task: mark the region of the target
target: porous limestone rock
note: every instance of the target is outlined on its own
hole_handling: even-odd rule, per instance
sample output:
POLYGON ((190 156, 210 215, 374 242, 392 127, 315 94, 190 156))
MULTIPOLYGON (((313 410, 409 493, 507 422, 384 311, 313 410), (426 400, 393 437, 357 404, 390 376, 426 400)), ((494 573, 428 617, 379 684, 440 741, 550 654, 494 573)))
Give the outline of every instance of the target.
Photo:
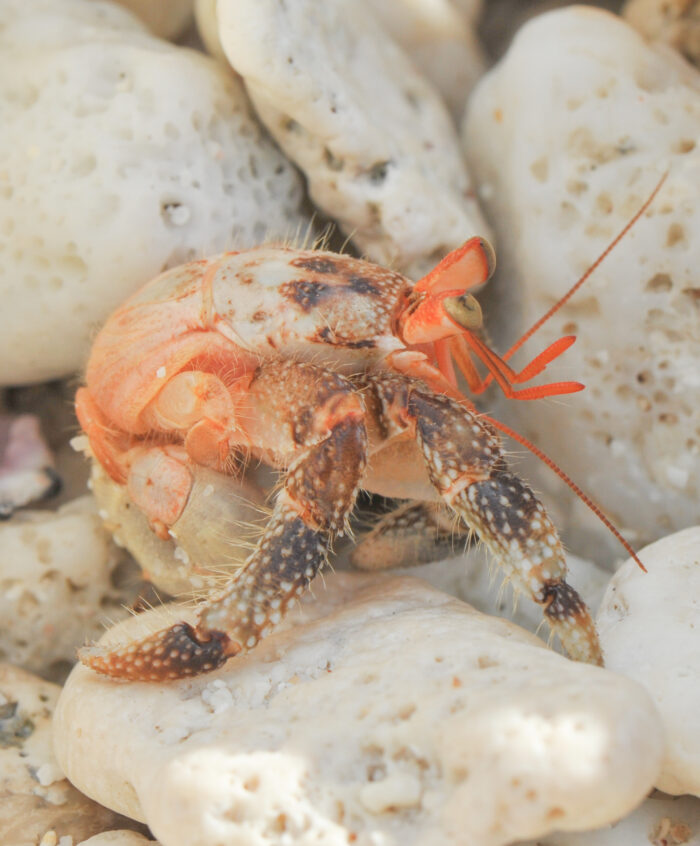
POLYGON ((232 67, 242 76, 258 114, 287 155, 305 172, 313 202, 336 220, 341 228, 369 258, 417 278, 471 235, 485 233, 486 228, 477 207, 450 117, 438 94, 397 45, 385 35, 365 0, 329 0, 320 4, 313 0, 284 4, 271 0, 218 0, 219 39, 232 67))
POLYGON ((120 584, 120 577, 127 563, 103 528, 92 497, 84 496, 54 511, 21 511, 0 525, 0 640, 0 658, 53 678, 60 678, 74 661, 77 648, 103 632, 105 622, 122 618, 128 613, 122 606, 136 599, 139 583, 135 567, 120 584))
POLYGON ((669 175, 651 207, 576 295, 513 359, 516 370, 560 335, 578 335, 576 344, 547 371, 547 381, 574 379, 587 385, 584 392, 554 401, 510 403, 512 419, 521 432, 539 444, 625 528, 634 531, 637 544, 696 522, 700 487, 700 431, 696 412, 700 404, 700 291, 696 274, 700 258, 700 75, 671 51, 655 52, 627 23, 605 12, 580 5, 540 16, 522 29, 501 63, 481 80, 472 96, 464 128, 464 148, 497 231, 501 271, 486 307, 487 323, 498 328, 501 351, 507 348, 560 298, 633 216, 667 169, 669 175))
POLYGON ((151 840, 136 832, 128 830, 114 830, 97 834, 76 846, 160 846, 157 842, 151 840))
POLYGON ((700 801, 693 797, 680 797, 672 798, 655 792, 629 815, 618 822, 595 831, 577 832, 557 832, 530 844, 519 844, 519 846, 700 846, 700 801))
MULTIPOLYGON (((460 121, 468 94, 485 69, 485 60, 474 30, 481 7, 481 0, 475 0, 461 9, 451 0, 368 0, 368 5, 386 34, 397 43, 412 61, 441 94, 456 122, 460 121)), ((196 0, 195 11, 199 32, 209 53, 225 60, 225 56, 219 37, 216 10, 218 0, 196 0)), ((345 0, 352 13, 355 0, 345 0)))
POLYGON ((672 794, 692 793, 700 796, 700 527, 693 527, 667 537, 643 549, 639 556, 649 572, 643 573, 631 559, 619 569, 612 579, 603 599, 597 620, 607 667, 633 678, 645 687, 655 702, 664 723, 666 739, 666 749, 661 773, 655 784, 659 789, 672 794))
POLYGON ((623 10, 624 17, 646 37, 666 43, 678 50, 690 61, 697 65, 700 64, 700 0, 628 0, 623 10))
POLYGON ((471 8, 461 9, 451 0, 369 0, 370 7, 387 34, 397 43, 441 94, 456 121, 460 120, 470 91, 485 69, 485 60, 474 29, 481 7, 481 2, 471 2, 471 8))
POLYGON ((5 0, 0 5, 0 255, 0 385, 33 382, 70 373, 80 366, 96 324, 131 292, 167 267, 223 250, 251 246, 268 237, 292 236, 307 220, 298 212, 303 193, 300 178, 255 120, 242 86, 213 59, 152 37, 131 14, 110 3, 77 0, 5 0))
POLYGON ((54 832, 56 843, 67 844, 59 838, 71 838, 73 844, 111 828, 140 827, 94 802, 78 792, 65 778, 56 761, 51 747, 51 715, 60 691, 58 687, 8 664, 0 664, 0 842, 5 846, 37 846, 48 832, 54 832))
MULTIPOLYGON (((507 622, 486 616, 416 580, 337 574, 326 579, 258 648, 208 676, 163 685, 125 684, 106 679, 79 665, 69 678, 56 713, 54 739, 58 760, 77 786, 148 825, 164 846, 211 846, 224 842, 319 844, 431 844, 503 844, 557 829, 582 829, 612 821, 637 806, 656 777, 662 746, 657 714, 638 684, 601 669, 571 662, 546 649, 538 639, 507 622)), ((192 612, 166 607, 123 623, 105 636, 112 643, 151 630, 192 612)))

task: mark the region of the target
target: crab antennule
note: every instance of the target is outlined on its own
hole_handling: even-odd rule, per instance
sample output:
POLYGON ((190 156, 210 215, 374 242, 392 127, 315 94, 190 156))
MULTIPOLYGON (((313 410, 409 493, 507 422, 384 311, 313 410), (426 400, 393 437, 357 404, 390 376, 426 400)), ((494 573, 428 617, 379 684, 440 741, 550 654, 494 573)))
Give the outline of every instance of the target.
POLYGON ((490 382, 489 378, 482 380, 478 376, 474 379, 475 369, 468 353, 472 350, 487 367, 491 376, 499 385, 508 398, 524 400, 530 400, 576 392, 583 390, 585 386, 581 383, 573 381, 550 383, 520 390, 513 389, 512 385, 529 380, 543 370, 547 364, 567 349, 573 343, 572 336, 561 338, 541 353, 518 374, 479 338, 471 332, 466 332, 454 340, 451 347, 457 363, 474 392, 481 393, 490 382))

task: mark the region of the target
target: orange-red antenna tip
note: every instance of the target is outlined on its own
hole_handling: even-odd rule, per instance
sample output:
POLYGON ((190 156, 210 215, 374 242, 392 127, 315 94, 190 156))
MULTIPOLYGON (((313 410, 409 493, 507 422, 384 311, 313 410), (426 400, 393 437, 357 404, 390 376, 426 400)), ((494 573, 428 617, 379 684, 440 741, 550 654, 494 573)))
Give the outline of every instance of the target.
POLYGON ((524 437, 506 425, 491 417, 484 415, 485 419, 505 434, 529 450, 555 472, 579 498, 599 519, 615 537, 645 574, 647 570, 633 549, 610 520, 605 516, 599 506, 589 497, 580 488, 558 465, 541 450, 524 437))

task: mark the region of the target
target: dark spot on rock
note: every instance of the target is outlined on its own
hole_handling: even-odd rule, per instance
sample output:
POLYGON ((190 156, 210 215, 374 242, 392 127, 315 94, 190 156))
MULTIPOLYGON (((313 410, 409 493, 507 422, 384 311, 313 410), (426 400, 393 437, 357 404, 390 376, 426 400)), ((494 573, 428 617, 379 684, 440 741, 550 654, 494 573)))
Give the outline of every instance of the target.
POLYGON ((306 257, 293 260, 289 263, 293 266, 320 273, 336 273, 338 269, 336 262, 332 259, 319 256, 313 256, 311 257, 306 257))
POLYGON ((303 311, 308 312, 319 305, 332 289, 327 284, 320 282, 304 280, 294 280, 281 286, 280 291, 282 295, 288 298, 300 307, 303 311))
POLYGON ((263 310, 258 310, 253 314, 251 318, 253 322, 262 322, 268 319, 269 314, 263 310))
POLYGON ((373 184, 378 185, 382 184, 385 180, 388 174, 389 169, 392 164, 391 161, 377 162, 369 169, 368 174, 370 180, 373 184))

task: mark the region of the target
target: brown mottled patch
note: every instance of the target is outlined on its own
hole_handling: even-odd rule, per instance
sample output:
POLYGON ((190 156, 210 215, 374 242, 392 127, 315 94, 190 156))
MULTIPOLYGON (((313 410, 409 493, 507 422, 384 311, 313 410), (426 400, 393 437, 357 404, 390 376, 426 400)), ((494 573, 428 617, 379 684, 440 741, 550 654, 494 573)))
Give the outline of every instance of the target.
POLYGON ((320 273, 337 273, 339 269, 337 263, 332 259, 326 257, 316 256, 293 259, 289 262, 292 266, 320 273))
POLYGON ((269 318, 269 313, 263 310, 258 310, 252 315, 251 320, 254 322, 263 322, 269 318))
POLYGON ((335 346, 340 346, 352 349, 357 349, 366 348, 371 349, 376 347, 376 342, 371 339, 365 339, 353 340, 333 331, 330 327, 325 327, 317 333, 316 337, 311 339, 315 341, 329 344, 335 346))
POLYGON ((280 293, 296 304, 305 312, 309 312, 316 307, 333 291, 332 287, 322 282, 300 279, 302 280, 293 280, 282 285, 280 289, 280 293))
POLYGON ((347 277, 348 287, 355 293, 368 296, 379 296, 382 292, 377 282, 370 277, 354 274, 347 277))

